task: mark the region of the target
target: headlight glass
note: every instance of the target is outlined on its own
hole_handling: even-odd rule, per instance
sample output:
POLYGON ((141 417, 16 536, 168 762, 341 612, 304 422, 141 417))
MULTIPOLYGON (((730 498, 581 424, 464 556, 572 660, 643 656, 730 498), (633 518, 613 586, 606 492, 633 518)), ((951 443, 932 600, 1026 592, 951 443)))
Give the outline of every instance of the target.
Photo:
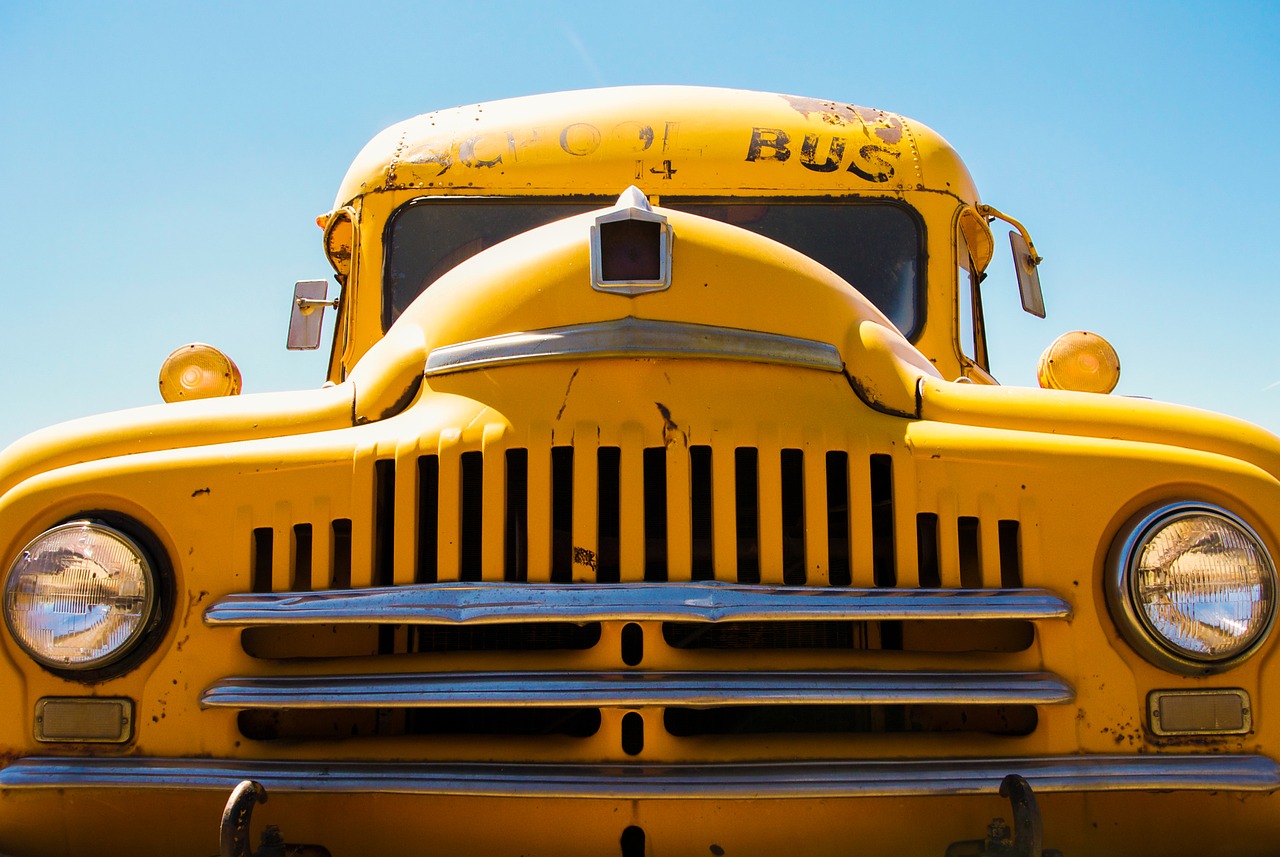
POLYGON ((105 666, 125 656, 149 628, 157 600, 157 583, 154 571, 143 550, 128 536, 110 527, 89 521, 78 521, 52 528, 27 545, 10 569, 4 585, 3 606, 4 620, 17 643, 39 663, 54 670, 90 670, 105 666))
POLYGON ((1226 511, 1200 504, 1164 508, 1146 517, 1132 531, 1125 548, 1117 594, 1126 600, 1123 611, 1139 624, 1141 633, 1171 656, 1175 663, 1226 667, 1251 652, 1269 632, 1275 613, 1276 571, 1266 548, 1248 526, 1226 511))

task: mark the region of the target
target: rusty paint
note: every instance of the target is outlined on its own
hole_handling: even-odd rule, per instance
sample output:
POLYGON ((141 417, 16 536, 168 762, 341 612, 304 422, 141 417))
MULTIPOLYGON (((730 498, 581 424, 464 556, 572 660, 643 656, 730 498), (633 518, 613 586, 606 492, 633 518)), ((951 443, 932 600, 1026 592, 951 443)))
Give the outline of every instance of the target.
POLYGON ((573 546, 573 564, 580 565, 595 570, 597 569, 597 556, 595 551, 577 546, 573 546))
POLYGON ((904 130, 902 119, 895 114, 851 104, 841 104, 831 101, 791 96, 783 96, 793 109, 810 119, 817 118, 825 123, 838 126, 851 125, 855 124, 860 125, 866 134, 875 136, 885 143, 896 144, 901 142, 904 130))
POLYGON ((654 403, 663 419, 663 432, 664 446, 669 447, 678 439, 687 446, 688 441, 685 433, 681 431, 674 421, 672 420, 670 411, 666 406, 659 402, 654 403))

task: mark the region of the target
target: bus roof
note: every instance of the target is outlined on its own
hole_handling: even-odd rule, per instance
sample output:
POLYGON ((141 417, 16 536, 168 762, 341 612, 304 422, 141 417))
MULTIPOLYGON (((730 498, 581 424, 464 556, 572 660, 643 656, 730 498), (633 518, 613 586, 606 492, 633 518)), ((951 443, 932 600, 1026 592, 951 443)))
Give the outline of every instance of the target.
POLYGON ((614 195, 633 183, 649 195, 885 195, 920 190, 948 193, 967 202, 976 202, 976 191, 965 166, 948 143, 928 127, 894 113, 842 103, 786 95, 704 87, 636 86, 530 96, 435 111, 399 123, 378 134, 358 155, 339 188, 335 208, 368 193, 414 189, 429 194, 506 195, 614 195))

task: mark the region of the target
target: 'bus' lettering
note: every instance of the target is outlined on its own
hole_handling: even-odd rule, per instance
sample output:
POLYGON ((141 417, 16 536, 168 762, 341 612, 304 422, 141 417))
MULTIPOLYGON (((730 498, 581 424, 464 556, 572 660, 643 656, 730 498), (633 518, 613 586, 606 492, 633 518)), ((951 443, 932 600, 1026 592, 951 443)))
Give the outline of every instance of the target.
POLYGON ((859 167, 856 160, 849 165, 848 171, 866 180, 880 183, 888 182, 894 174, 895 168, 889 157, 895 158, 900 157, 901 153, 882 146, 872 145, 866 145, 859 150, 859 155, 871 167, 879 167, 884 171, 872 173, 859 167))
POLYGON ((819 172, 832 172, 838 169, 844 156, 845 142, 841 137, 833 137, 830 144, 828 158, 819 164, 816 159, 820 137, 815 134, 810 134, 805 137, 802 145, 800 157, 801 164, 808 169, 819 172))
POLYGON ((776 160, 782 162, 788 160, 791 154, 788 145, 790 138, 786 132, 780 129, 762 128, 756 128, 752 129, 752 136, 746 159, 749 162, 760 160, 776 160))

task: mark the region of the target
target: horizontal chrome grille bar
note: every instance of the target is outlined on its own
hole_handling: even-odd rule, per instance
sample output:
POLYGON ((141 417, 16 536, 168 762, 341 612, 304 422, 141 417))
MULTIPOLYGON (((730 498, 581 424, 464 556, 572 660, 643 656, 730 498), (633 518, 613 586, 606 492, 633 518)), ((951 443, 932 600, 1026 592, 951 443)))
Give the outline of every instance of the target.
POLYGON ((1130 756, 1116 755, 892 761, 837 761, 664 765, 495 763, 406 763, 306 762, 153 758, 70 758, 36 757, 20 760, 0 771, 0 789, 104 788, 126 792, 147 789, 228 791, 244 778, 260 781, 270 792, 351 793, 620 799, 762 799, 995 794, 1004 775, 1015 772, 1026 778, 1036 792, 1190 791, 1269 792, 1280 788, 1280 765, 1264 755, 1175 754, 1130 756))
POLYGON ((577 359, 588 357, 705 358, 763 363, 840 372, 844 368, 840 351, 831 344, 758 331, 677 322, 624 318, 618 320, 507 334, 435 348, 428 356, 425 372, 428 376, 473 369, 539 361, 577 359))
POLYGON ((1069 619, 1071 605, 1045 589, 998 590, 852 589, 829 587, 778 587, 724 583, 594 584, 456 583, 296 593, 232 594, 208 607, 203 618, 208 625, 260 625, 388 623, 411 623, 448 625, 533 622, 644 621, 716 622, 735 621, 798 621, 926 619, 994 619, 1027 620, 1069 619))
POLYGON ((625 671, 601 673, 554 671, 498 673, 436 673, 228 678, 214 683, 202 694, 201 704, 207 707, 270 709, 407 707, 418 708, 466 706, 487 707, 524 706, 555 707, 715 707, 761 705, 914 704, 1047 704, 1072 702, 1074 690, 1060 678, 1045 672, 798 671, 794 672, 717 672, 707 671, 655 672, 625 671))

